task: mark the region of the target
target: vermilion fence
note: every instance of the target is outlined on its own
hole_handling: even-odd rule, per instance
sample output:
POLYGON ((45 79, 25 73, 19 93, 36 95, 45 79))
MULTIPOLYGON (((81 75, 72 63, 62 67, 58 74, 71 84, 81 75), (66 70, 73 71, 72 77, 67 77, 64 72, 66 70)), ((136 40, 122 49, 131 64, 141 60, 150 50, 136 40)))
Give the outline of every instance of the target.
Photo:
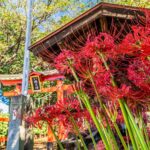
POLYGON ((7 137, 0 137, 0 143, 6 142, 7 141, 7 137))
POLYGON ((9 118, 0 117, 0 122, 9 122, 9 118))

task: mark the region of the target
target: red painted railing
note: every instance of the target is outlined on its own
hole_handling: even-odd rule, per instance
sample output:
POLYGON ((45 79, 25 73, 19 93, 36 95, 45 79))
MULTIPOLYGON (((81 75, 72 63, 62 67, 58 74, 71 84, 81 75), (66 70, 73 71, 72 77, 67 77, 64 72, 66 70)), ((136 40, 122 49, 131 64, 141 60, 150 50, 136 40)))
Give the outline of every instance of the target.
POLYGON ((0 122, 9 122, 9 118, 0 117, 0 122))
POLYGON ((0 137, 0 143, 6 142, 7 141, 7 137, 0 137))

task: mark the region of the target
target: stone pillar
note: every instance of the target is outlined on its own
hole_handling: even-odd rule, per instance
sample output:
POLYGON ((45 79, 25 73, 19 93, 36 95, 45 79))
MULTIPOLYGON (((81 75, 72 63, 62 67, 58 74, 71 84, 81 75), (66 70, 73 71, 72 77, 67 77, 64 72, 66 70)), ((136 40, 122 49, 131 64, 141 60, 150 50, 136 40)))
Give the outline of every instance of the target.
POLYGON ((8 134, 7 145, 7 149, 5 150, 23 150, 24 148, 25 131, 24 127, 22 123, 23 108, 24 104, 24 96, 23 96, 19 95, 21 96, 16 96, 11 98, 10 109, 10 118, 8 134))

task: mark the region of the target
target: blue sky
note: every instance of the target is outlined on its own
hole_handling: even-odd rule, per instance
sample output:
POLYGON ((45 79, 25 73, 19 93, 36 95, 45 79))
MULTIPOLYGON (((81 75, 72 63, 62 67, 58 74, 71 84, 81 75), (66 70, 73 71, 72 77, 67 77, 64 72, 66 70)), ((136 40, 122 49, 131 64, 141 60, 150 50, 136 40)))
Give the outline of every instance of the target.
POLYGON ((8 105, 2 103, 1 101, 0 104, 0 110, 1 108, 3 113, 8 113, 9 107, 10 106, 6 106, 8 105))

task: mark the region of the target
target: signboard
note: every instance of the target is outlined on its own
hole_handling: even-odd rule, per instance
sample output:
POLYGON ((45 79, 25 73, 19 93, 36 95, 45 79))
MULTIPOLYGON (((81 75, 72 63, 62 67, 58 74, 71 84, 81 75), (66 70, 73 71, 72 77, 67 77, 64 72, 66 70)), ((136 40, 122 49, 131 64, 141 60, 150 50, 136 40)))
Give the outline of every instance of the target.
POLYGON ((36 92, 40 92, 41 90, 41 84, 39 76, 31 76, 30 79, 32 91, 36 92))

